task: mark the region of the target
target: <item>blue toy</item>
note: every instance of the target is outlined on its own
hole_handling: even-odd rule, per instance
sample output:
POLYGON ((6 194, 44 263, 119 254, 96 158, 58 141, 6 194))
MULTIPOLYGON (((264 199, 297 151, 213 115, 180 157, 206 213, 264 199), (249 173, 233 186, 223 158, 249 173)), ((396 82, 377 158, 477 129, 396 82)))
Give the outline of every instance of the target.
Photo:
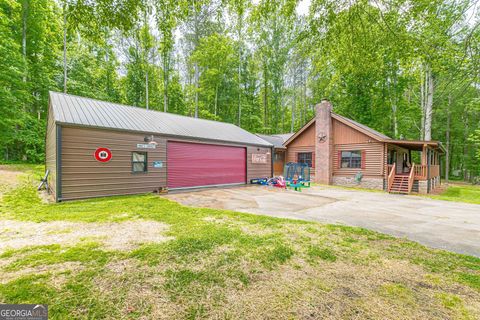
POLYGON ((301 187, 302 188, 310 187, 310 168, 307 163, 302 163, 288 162, 285 167, 285 178, 288 187, 292 188, 296 191, 301 191, 301 187))

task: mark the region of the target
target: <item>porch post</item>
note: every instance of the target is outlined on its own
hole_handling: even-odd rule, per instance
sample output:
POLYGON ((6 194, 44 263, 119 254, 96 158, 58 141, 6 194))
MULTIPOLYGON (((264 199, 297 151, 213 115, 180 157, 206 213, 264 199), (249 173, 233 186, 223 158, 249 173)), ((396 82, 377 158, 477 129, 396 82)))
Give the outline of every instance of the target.
POLYGON ((430 149, 428 148, 426 148, 427 154, 427 193, 430 193, 431 189, 430 172, 430 162, 431 164, 430 149))
POLYGON ((426 158, 426 154, 427 148, 426 150, 426 145, 423 145, 422 149, 421 164, 422 166, 427 164, 426 158))

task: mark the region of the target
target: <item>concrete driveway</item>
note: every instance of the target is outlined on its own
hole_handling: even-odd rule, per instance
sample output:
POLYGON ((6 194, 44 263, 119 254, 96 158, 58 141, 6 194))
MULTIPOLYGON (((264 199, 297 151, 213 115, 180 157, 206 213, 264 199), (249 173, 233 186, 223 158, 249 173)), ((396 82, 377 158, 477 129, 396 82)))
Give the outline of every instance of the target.
POLYGON ((428 246, 471 255, 480 256, 480 205, 444 201, 415 196, 394 195, 378 192, 369 192, 329 187, 316 186, 299 192, 259 186, 249 186, 224 189, 217 188, 169 194, 165 197, 189 206, 217 208, 286 218, 299 219, 363 227, 369 229, 400 237, 405 237, 428 246))

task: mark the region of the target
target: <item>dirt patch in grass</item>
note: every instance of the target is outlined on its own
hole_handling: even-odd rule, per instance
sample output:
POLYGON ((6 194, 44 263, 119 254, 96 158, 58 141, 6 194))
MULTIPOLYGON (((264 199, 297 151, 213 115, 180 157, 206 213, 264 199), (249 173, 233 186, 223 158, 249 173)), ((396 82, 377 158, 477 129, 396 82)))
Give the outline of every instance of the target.
MULTIPOLYGON (((386 260, 377 265, 369 267, 352 265, 345 262, 323 263, 313 266, 296 261, 296 267, 286 265, 271 273, 263 273, 255 279, 252 284, 243 290, 229 290, 226 294, 226 302, 220 313, 213 309, 211 316, 215 318, 224 315, 228 318, 245 319, 269 319, 273 313, 276 319, 348 319, 357 318, 380 319, 397 319, 400 314, 403 319, 438 319, 455 318, 459 311, 451 311, 443 307, 436 295, 437 290, 416 285, 424 281, 422 268, 398 261, 386 260)), ((461 292, 462 315, 475 319, 478 315, 478 303, 474 298, 479 296, 473 292, 461 292)), ((449 291, 451 287, 445 286, 444 290, 449 291)))
POLYGON ((10 170, 6 169, 2 166, 0 166, 0 185, 7 185, 7 184, 11 187, 15 187, 18 180, 18 177, 24 172, 20 171, 10 170))
POLYGON ((0 167, 0 200, 1 198, 3 193, 10 189, 12 189, 16 187, 19 183, 19 177, 24 173, 20 171, 6 170, 1 166, 0 167))
POLYGON ((62 221, 42 222, 38 223, 12 220, 0 220, 0 253, 9 249, 19 249, 33 245, 49 245, 54 244, 69 245, 73 245, 84 239, 92 239, 101 243, 108 249, 113 250, 129 251, 144 243, 157 243, 166 241, 171 239, 164 234, 168 229, 168 225, 157 221, 139 220, 135 220, 116 223, 82 223, 62 221))
POLYGON ((50 265, 41 265, 32 267, 28 267, 13 271, 8 271, 2 270, 2 276, 0 279, 0 284, 5 284, 11 281, 21 277, 33 275, 37 275, 49 273, 56 274, 50 279, 54 280, 54 286, 57 287, 61 286, 65 282, 66 277, 62 276, 66 273, 75 273, 80 271, 84 269, 80 262, 66 262, 50 265))

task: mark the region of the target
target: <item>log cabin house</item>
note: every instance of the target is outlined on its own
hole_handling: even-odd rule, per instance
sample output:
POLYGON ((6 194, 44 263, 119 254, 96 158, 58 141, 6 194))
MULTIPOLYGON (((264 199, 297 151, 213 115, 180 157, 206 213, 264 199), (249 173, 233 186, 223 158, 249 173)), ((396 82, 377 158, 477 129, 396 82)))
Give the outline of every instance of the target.
POLYGON ((46 138, 46 169, 48 173, 48 189, 57 201, 116 195, 132 194, 190 188, 248 184, 251 179, 282 174, 285 164, 289 162, 306 162, 312 169, 312 180, 318 183, 378 189, 398 193, 429 193, 440 184, 440 155, 445 151, 439 142, 429 141, 395 140, 364 125, 334 113, 330 102, 325 100, 316 106, 316 116, 296 133, 269 136, 252 134, 232 124, 183 116, 106 102, 62 93, 50 92, 46 138))
POLYGON ((274 146, 274 163, 275 173, 280 174, 279 169, 289 162, 305 162, 311 167, 312 181, 323 184, 346 186, 355 186, 366 188, 383 190, 393 193, 431 193, 440 183, 440 156, 444 153, 444 149, 438 141, 396 140, 357 122, 332 112, 332 106, 329 101, 325 100, 316 106, 316 116, 295 133, 290 135, 281 145, 266 136, 261 136, 266 140, 270 141, 274 146))

